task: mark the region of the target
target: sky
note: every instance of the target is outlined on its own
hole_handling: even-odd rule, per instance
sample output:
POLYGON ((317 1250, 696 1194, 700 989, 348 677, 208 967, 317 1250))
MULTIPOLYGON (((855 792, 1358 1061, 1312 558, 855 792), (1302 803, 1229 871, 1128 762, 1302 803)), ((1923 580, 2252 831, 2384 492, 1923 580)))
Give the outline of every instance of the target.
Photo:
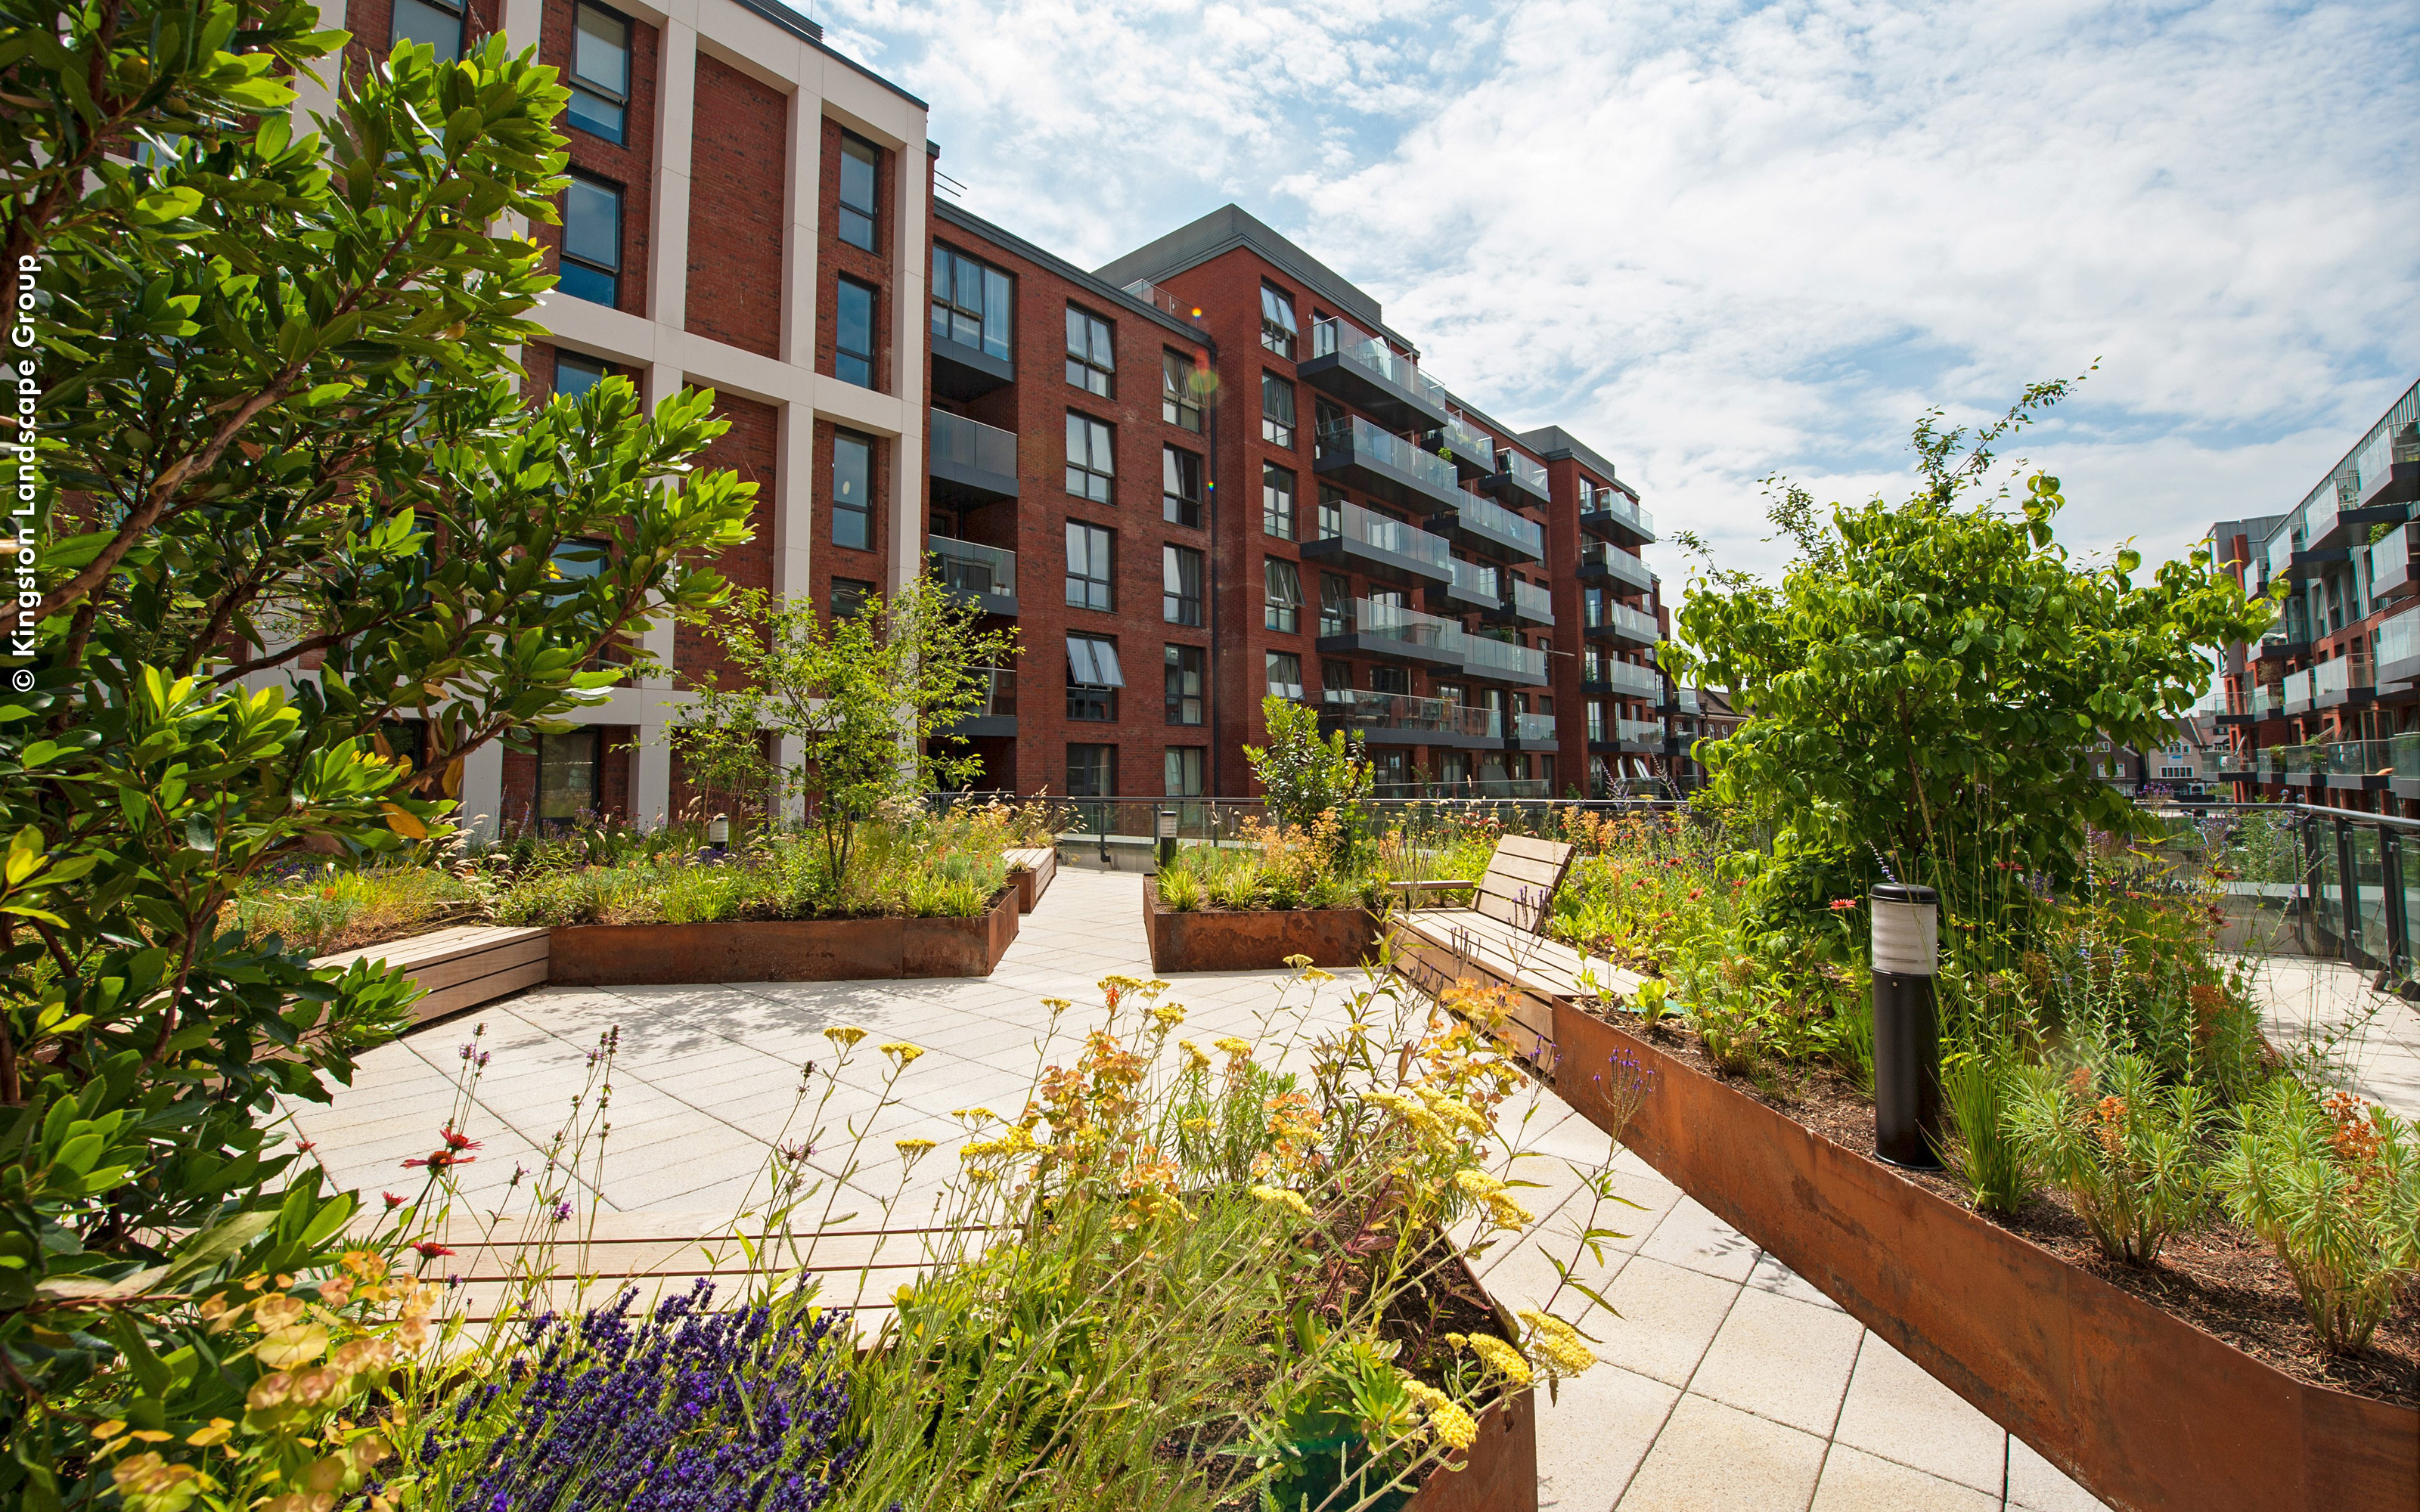
MULTIPOLYGON (((1667 532, 1695 531, 1721 566, 1768 575, 1782 564, 1759 480, 1781 471, 1826 501, 1905 495, 1912 422, 1932 405, 1965 422, 2002 412, 2028 380, 2093 375, 2012 453, 2062 478, 2064 543, 2092 556, 2128 541, 2153 561, 2188 552, 2213 520, 2285 511, 2304 495, 2420 373, 2420 15, 2410 0, 2342 5, 1562 4, 1466 5, 1426 0, 1195 5, 1158 0, 807 0, 833 45, 931 102, 931 131, 963 206, 1091 268, 1233 200, 1377 298, 1435 378, 1509 426, 1559 424, 1613 460, 1667 532)), ((1670 587, 1690 566, 1668 542, 1648 551, 1670 587)))

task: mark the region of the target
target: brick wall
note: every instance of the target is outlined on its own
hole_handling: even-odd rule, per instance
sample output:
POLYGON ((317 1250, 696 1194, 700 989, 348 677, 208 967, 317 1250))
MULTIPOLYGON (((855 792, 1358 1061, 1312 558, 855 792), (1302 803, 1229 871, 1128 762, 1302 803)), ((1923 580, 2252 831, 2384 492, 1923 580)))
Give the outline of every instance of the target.
POLYGON ((718 59, 701 53, 697 61, 686 315, 688 330, 769 357, 780 356, 788 98, 718 59))
MULTIPOLYGON (((706 448, 698 462, 699 467, 732 470, 743 481, 758 485, 750 517, 754 538, 718 556, 712 564, 737 588, 771 590, 774 544, 772 522, 777 501, 778 412, 773 407, 732 395, 718 395, 716 412, 731 428, 706 448)), ((711 672, 727 687, 737 680, 721 647, 695 625, 684 623, 675 630, 674 666, 677 681, 684 686, 701 685, 711 672)))
POLYGON ((841 156, 844 131, 839 123, 827 117, 821 124, 816 317, 814 371, 828 376, 835 374, 836 311, 835 280, 844 274, 876 290, 875 328, 876 388, 888 393, 894 387, 891 334, 894 317, 892 303, 896 290, 893 251, 897 239, 898 208, 894 203, 894 154, 888 148, 877 149, 876 253, 842 241, 838 236, 841 156))
POLYGON ((840 546, 834 542, 831 478, 838 427, 832 422, 818 420, 814 424, 813 526, 809 591, 819 610, 828 612, 831 600, 831 583, 835 578, 875 585, 876 590, 888 595, 895 478, 894 441, 872 436, 874 467, 870 489, 870 550, 840 546))

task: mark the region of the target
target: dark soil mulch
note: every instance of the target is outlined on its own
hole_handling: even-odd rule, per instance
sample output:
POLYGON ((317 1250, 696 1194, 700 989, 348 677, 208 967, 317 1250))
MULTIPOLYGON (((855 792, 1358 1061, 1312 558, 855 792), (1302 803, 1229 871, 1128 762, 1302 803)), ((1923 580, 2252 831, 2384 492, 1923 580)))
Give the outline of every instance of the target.
MULTIPOLYGON (((2366 1352, 2350 1357, 2328 1354, 2318 1347, 2289 1273, 2272 1249, 2248 1231, 2219 1216, 2197 1231, 2170 1238, 2154 1267, 2134 1267, 2105 1258, 2064 1191, 2045 1189, 2014 1216, 1980 1216, 2299 1380, 2403 1406, 2420 1408, 2420 1288, 2409 1292, 2377 1330, 2366 1352)), ((1853 1153, 1870 1154, 1873 1139, 1872 1102, 1847 1080, 1829 1071, 1785 1067, 1774 1082, 1722 1076, 1728 1084, 1853 1153)), ((1691 1032, 1668 1021, 1644 1032, 1630 1021, 1621 1026, 1709 1075, 1720 1075, 1691 1032)), ((1971 1211, 1967 1190, 1954 1175, 1882 1168, 1971 1211)))

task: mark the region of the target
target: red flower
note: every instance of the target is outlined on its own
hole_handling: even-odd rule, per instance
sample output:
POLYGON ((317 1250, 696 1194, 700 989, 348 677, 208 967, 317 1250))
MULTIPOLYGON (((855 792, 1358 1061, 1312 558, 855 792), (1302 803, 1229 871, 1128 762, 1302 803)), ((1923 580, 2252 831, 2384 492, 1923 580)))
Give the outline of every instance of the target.
POLYGON ((405 1204, 407 1199, 403 1196, 391 1193, 381 1193, 386 1210, 391 1211, 405 1204))
POLYGON ((422 1241, 411 1245, 412 1250, 425 1259, 454 1256, 457 1252, 446 1246, 432 1241, 422 1241))
POLYGON ((442 1138, 448 1149, 457 1150, 481 1148, 480 1143, 470 1139, 466 1134, 454 1129, 449 1125, 442 1129, 442 1138))
POLYGON ((1838 899, 1831 902, 1828 906, 1833 911, 1839 912, 1854 911, 1858 905, 1857 900, 1852 899, 1838 899))

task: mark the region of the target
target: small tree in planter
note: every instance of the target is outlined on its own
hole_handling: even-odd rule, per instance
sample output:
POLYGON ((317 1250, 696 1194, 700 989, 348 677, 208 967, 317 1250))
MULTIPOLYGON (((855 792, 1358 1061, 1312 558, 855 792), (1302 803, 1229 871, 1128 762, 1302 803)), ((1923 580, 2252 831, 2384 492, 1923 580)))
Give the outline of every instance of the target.
POLYGON ((1269 744, 1262 748, 1245 747, 1244 754, 1254 778, 1264 786, 1267 810, 1280 825, 1309 831, 1320 828, 1322 820, 1331 816, 1336 841, 1330 865, 1350 857, 1367 836, 1367 802, 1373 791, 1374 774, 1358 737, 1341 730, 1321 737, 1316 711, 1292 701, 1272 696, 1263 702, 1269 744))
POLYGON ((769 815, 802 803, 821 836, 831 887, 845 878, 859 825, 894 799, 914 799, 969 778, 979 763, 950 732, 981 706, 985 671, 1016 654, 1016 631, 981 629, 978 610, 955 600, 934 579, 920 577, 888 599, 869 594, 853 613, 826 615, 807 597, 778 603, 762 591, 744 591, 700 622, 737 671, 737 687, 709 681, 674 731, 674 744, 698 773, 737 790, 763 794, 769 815))

